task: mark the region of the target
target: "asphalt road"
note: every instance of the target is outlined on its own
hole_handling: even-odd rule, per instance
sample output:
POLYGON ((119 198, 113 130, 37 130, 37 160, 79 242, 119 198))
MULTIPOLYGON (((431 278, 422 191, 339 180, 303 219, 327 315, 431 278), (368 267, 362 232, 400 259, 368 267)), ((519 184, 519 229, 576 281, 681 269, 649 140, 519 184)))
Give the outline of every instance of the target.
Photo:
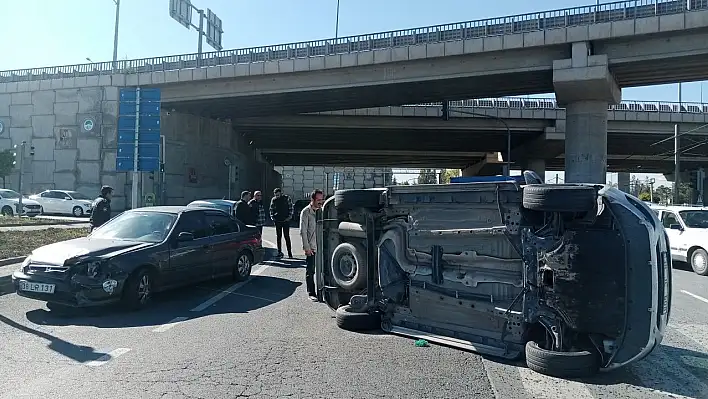
MULTIPOLYGON (((533 373, 521 365, 505 363, 442 346, 415 347, 412 339, 381 334, 357 334, 337 329, 332 312, 323 304, 310 303, 305 294, 302 261, 273 261, 254 267, 252 279, 235 287, 227 282, 208 284, 158 297, 152 308, 138 313, 124 313, 112 310, 89 316, 62 317, 47 311, 43 303, 21 298, 11 293, 0 296, 0 398, 70 397, 75 398, 334 398, 643 398, 708 398, 708 278, 698 276, 686 270, 676 269, 670 331, 661 347, 644 360, 625 369, 602 374, 587 382, 559 380, 533 373)), ((298 239, 292 231, 295 254, 302 256, 298 239)), ((265 239, 275 242, 273 228, 265 228, 265 239)), ((0 269, 1 278, 16 266, 0 269)))

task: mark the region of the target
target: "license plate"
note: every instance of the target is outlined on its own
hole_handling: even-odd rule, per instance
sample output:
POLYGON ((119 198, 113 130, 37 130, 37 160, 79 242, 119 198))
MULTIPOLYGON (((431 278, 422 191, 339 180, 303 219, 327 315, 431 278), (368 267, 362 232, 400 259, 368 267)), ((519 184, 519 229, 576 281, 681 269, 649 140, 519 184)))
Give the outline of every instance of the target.
POLYGON ((20 290, 24 291, 53 294, 55 290, 55 285, 53 284, 36 283, 32 282, 20 281, 19 288, 20 286, 20 290))

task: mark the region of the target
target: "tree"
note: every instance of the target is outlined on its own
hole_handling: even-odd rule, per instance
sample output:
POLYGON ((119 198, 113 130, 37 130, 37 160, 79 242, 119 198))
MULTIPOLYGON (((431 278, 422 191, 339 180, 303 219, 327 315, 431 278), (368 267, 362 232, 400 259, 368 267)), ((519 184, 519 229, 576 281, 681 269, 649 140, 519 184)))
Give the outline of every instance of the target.
POLYGON ((437 178, 436 173, 434 169, 421 169, 419 173, 418 180, 418 184, 433 184, 437 183, 437 178))
POLYGON ((652 197, 652 196, 649 192, 643 191, 641 193, 640 191, 638 198, 643 201, 650 201, 652 197))
POLYGON ((396 178, 395 175, 392 179, 392 185, 398 185, 398 183, 396 178))
POLYGON ((6 188, 6 177, 10 175, 14 169, 14 164, 15 158, 13 154, 13 151, 8 149, 0 152, 0 176, 3 182, 3 188, 6 188))
POLYGON ((654 201, 663 204, 668 204, 670 200, 672 197, 672 189, 669 187, 664 186, 660 186, 655 189, 654 194, 654 201))
POLYGON ((449 184, 452 177, 456 177, 460 176, 460 169, 443 169, 441 173, 441 183, 444 184, 449 184))

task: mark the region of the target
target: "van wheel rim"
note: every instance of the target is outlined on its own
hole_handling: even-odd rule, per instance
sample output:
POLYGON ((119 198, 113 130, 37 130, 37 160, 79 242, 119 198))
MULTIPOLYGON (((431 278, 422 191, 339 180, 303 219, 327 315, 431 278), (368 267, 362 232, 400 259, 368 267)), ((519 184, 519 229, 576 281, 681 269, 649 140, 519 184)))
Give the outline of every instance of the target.
POLYGON ((693 267, 698 271, 704 271, 706 268, 708 263, 703 253, 699 252, 698 252, 694 254, 693 259, 693 267))
POLYGON ((352 254, 345 254, 340 258, 339 263, 339 270, 341 274, 345 279, 350 280, 356 275, 357 269, 357 265, 356 260, 352 254))

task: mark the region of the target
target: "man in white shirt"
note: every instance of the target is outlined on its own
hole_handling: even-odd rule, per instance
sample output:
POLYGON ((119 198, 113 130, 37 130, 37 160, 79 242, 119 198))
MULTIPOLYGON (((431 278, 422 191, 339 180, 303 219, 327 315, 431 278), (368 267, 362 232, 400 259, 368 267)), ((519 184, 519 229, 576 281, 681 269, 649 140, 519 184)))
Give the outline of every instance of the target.
POLYGON ((316 229, 316 211, 321 209, 324 199, 323 191, 319 189, 315 189, 311 194, 311 202, 301 211, 300 220, 300 233, 306 258, 306 286, 309 298, 314 302, 318 301, 315 289, 314 279, 315 265, 315 255, 317 250, 316 229))

